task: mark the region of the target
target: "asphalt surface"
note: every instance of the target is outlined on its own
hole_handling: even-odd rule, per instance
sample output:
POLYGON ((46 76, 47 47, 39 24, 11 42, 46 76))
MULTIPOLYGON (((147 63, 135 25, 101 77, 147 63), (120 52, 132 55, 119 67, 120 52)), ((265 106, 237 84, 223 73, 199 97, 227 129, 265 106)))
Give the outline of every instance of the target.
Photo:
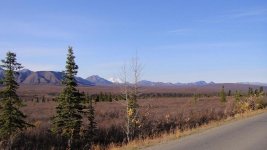
POLYGON ((201 133, 191 135, 183 138, 158 145, 151 147, 145 149, 148 150, 267 150, 267 112, 247 119, 234 122, 218 127, 205 131, 201 133))

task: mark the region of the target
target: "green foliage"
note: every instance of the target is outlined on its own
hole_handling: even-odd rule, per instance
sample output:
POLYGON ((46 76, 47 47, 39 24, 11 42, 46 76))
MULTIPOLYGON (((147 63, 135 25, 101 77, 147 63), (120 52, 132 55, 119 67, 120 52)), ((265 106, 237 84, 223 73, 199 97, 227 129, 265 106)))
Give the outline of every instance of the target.
POLYGON ((90 95, 90 98, 94 100, 96 101, 94 102, 113 102, 111 101, 116 100, 121 99, 117 97, 121 95, 112 94, 111 92, 107 93, 100 92, 99 94, 94 94, 90 95))
POLYGON ((228 96, 231 96, 232 95, 232 91, 230 89, 228 92, 228 96))
POLYGON ((260 96, 262 93, 264 96, 264 92, 263 87, 261 87, 258 89, 253 90, 253 88, 249 87, 248 94, 248 96, 254 96, 252 95, 260 96))
POLYGON ((76 88, 77 87, 77 83, 75 79, 75 74, 76 76, 78 67, 75 62, 75 57, 73 53, 72 47, 69 47, 68 52, 66 64, 66 69, 64 73, 64 78, 62 83, 63 83, 64 88, 60 95, 57 99, 58 105, 56 108, 56 116, 54 116, 52 123, 52 132, 60 135, 69 139, 69 145, 73 145, 74 139, 77 140, 79 139, 80 135, 79 135, 82 122, 82 111, 83 107, 81 103, 84 97, 84 95, 80 93, 79 92, 76 88))
POLYGON ((254 94, 258 96, 259 96, 260 93, 258 89, 255 89, 254 94))
POLYGON ((253 88, 249 87, 248 94, 248 96, 250 96, 254 94, 253 88))
POLYGON ((16 54, 9 51, 6 55, 6 59, 2 60, 2 64, 1 66, 5 71, 5 73, 3 81, 4 88, 1 92, 1 96, 0 102, 1 106, 0 113, 0 137, 1 139, 10 140, 19 132, 27 128, 27 127, 31 127, 33 126, 25 121, 26 116, 18 109, 22 106, 22 102, 19 98, 16 92, 19 86, 15 79, 15 75, 19 73, 16 71, 22 68, 21 64, 17 62, 16 58, 16 54))
POLYGON ((261 86, 259 90, 260 93, 264 93, 263 87, 261 86))
POLYGON ((235 101, 238 102, 240 101, 242 96, 240 92, 241 91, 236 91, 235 94, 235 101))
POLYGON ((87 144, 86 146, 90 148, 92 145, 94 141, 96 136, 96 132, 97 124, 95 121, 95 111, 92 100, 87 94, 86 99, 87 102, 88 100, 88 105, 86 113, 87 114, 88 124, 85 135, 85 139, 87 144))
POLYGON ((226 102, 226 95, 224 90, 224 86, 223 85, 220 93, 221 101, 222 102, 226 102))

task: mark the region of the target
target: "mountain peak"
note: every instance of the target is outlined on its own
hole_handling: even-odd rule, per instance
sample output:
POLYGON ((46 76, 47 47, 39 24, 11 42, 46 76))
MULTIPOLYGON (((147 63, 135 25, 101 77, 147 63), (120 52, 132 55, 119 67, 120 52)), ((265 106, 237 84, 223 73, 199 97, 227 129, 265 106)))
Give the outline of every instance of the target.
POLYGON ((109 82, 120 84, 124 82, 119 78, 117 77, 112 77, 107 80, 109 81, 111 81, 109 82))
POLYGON ((212 81, 208 84, 216 84, 216 83, 212 81))
POLYGON ((113 83, 97 75, 93 75, 87 78, 86 79, 86 80, 91 82, 95 84, 96 85, 110 85, 113 83))
POLYGON ((198 85, 207 85, 208 83, 204 81, 196 81, 198 82, 194 82, 193 84, 198 85))
POLYGON ((18 72, 23 73, 33 72, 31 70, 27 69, 23 69, 18 72))
POLYGON ((102 78, 98 75, 91 75, 93 76, 90 76, 86 79, 90 78, 91 80, 93 78, 98 79, 102 78))

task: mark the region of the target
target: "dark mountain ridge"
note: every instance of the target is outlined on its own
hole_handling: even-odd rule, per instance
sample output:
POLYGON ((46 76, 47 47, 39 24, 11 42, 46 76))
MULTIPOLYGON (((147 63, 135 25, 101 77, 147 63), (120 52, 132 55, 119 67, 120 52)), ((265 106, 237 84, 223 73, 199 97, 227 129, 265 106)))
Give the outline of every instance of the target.
MULTIPOLYGON (((24 69, 19 71, 19 75, 15 78, 19 84, 36 85, 61 85, 62 83, 63 76, 63 72, 51 71, 33 71, 26 69, 24 69)), ((137 83, 141 86, 148 87, 199 87, 221 85, 221 82, 220 84, 212 82, 208 83, 204 81, 200 81, 188 83, 175 83, 155 82, 146 80, 142 80, 137 83)), ((96 85, 103 86, 107 86, 118 85, 118 83, 114 83, 101 77, 97 75, 93 75, 85 79, 80 77, 76 77, 76 78, 78 85, 87 86, 92 86, 96 85)), ((231 83, 234 84, 241 85, 241 84, 261 86, 267 86, 267 84, 263 83, 255 82, 244 82, 240 83, 231 83)), ((4 71, 0 66, 0 79, 3 79, 4 75, 4 71)), ((228 83, 223 83, 226 84, 228 83)))
MULTIPOLYGON (((24 70, 20 70, 18 76, 17 74, 16 79, 19 84, 38 85, 48 84, 49 85, 60 85, 62 84, 63 76, 64 75, 63 72, 49 71, 36 71, 36 72, 26 69, 22 69, 24 70)), ((95 84, 87 80, 80 77, 76 77, 77 83, 80 85, 89 86, 91 86, 95 85, 95 84)), ((1 67, 0 69, 0 78, 1 80, 4 76, 4 71, 1 67)))

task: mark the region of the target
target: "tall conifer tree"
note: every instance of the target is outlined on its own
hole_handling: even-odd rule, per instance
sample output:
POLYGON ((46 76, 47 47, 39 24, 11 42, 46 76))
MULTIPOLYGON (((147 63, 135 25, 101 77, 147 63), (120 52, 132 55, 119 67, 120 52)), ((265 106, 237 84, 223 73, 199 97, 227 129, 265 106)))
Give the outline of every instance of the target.
POLYGON ((56 108, 56 116, 54 116, 52 123, 53 123, 52 128, 52 132, 60 135, 64 137, 68 138, 68 147, 70 148, 72 147, 74 142, 78 140, 80 136, 80 130, 82 122, 82 111, 83 107, 82 106, 83 95, 77 90, 77 80, 76 82, 75 76, 77 73, 78 67, 75 62, 75 58, 72 47, 69 47, 68 50, 66 65, 66 69, 65 67, 63 82, 62 83, 64 87, 63 90, 60 95, 57 99, 58 105, 56 108))
POLYGON ((224 88, 224 87, 223 85, 220 93, 221 98, 221 102, 226 102, 226 96, 224 88))
POLYGON ((20 63, 18 63, 16 58, 16 54, 11 52, 6 53, 6 58, 5 60, 1 60, 2 64, 1 66, 4 70, 4 77, 3 82, 4 88, 2 92, 1 90, 0 107, 0 139, 2 140, 6 140, 8 143, 9 148, 11 148, 13 139, 14 139, 18 132, 22 131, 28 127, 33 126, 25 121, 26 116, 18 109, 22 106, 22 102, 16 92, 19 86, 20 85, 16 82, 15 77, 18 73, 17 70, 23 68, 20 63))
POLYGON ((88 124, 85 136, 85 139, 87 143, 86 147, 89 147, 89 149, 92 145, 96 136, 96 132, 97 124, 95 121, 95 111, 92 100, 87 94, 86 98, 89 103, 88 106, 86 114, 87 113, 88 124))

